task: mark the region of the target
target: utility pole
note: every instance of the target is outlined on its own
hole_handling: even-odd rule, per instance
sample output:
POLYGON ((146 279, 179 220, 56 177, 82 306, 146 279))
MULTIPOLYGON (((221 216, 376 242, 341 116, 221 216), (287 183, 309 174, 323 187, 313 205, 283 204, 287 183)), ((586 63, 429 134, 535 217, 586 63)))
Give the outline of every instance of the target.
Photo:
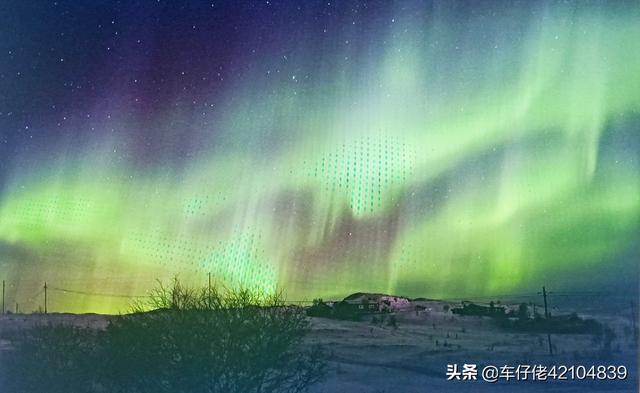
POLYGON ((18 314, 19 310, 19 306, 17 302, 15 304, 15 314, 18 314))
POLYGON ((543 286, 542 289, 543 298, 544 302, 545 314, 545 320, 547 327, 547 335, 548 341, 549 355, 553 355, 550 330, 550 316, 548 311, 547 300, 547 294, 545 286, 543 286))
POLYGON ((44 286, 44 313, 47 314, 47 284, 45 281, 44 286))
POLYGON ((5 312, 5 280, 3 280, 2 283, 2 313, 4 316, 5 312))

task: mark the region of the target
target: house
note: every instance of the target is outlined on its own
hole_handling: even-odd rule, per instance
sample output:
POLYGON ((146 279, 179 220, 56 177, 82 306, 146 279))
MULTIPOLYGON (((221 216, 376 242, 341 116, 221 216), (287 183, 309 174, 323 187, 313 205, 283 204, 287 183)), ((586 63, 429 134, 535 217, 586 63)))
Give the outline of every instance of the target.
POLYGON ((501 306, 495 306, 492 301, 488 307, 479 305, 470 302, 462 301, 462 308, 456 308, 452 309, 452 313, 464 316, 483 316, 495 318, 506 318, 505 308, 501 306))
POLYGON ((394 311, 403 309, 407 309, 411 307, 411 302, 408 298, 400 296, 396 296, 384 295, 381 299, 382 304, 386 306, 390 311, 394 311))
POLYGON ((366 293, 358 292, 345 297, 343 301, 349 304, 357 306, 359 310, 373 312, 390 312, 412 307, 410 301, 408 298, 400 296, 393 296, 384 294, 366 293))
POLYGON ((341 301, 334 302, 330 301, 326 302, 321 299, 315 299, 312 306, 306 309, 307 315, 317 317, 354 320, 359 320, 364 316, 369 314, 393 312, 404 309, 408 310, 412 308, 412 304, 408 298, 400 296, 394 296, 383 294, 357 292, 346 297, 341 301))
POLYGON ((307 308, 306 311, 307 315, 314 317, 319 317, 352 320, 359 320, 362 316, 370 313, 374 313, 379 311, 376 303, 370 303, 348 302, 344 300, 336 302, 325 302, 321 299, 314 300, 313 305, 307 308))

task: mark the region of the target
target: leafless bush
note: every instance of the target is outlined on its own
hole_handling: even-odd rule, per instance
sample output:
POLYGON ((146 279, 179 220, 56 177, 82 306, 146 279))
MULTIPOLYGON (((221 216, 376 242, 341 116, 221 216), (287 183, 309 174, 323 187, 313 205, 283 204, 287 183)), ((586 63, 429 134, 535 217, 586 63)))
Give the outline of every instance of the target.
POLYGON ((20 355, 25 371, 15 383, 14 392, 52 392, 175 393, 235 393, 302 392, 323 377, 326 371, 326 356, 317 348, 307 348, 302 341, 309 330, 309 322, 302 308, 286 304, 281 294, 265 294, 247 290, 219 290, 215 288, 189 288, 176 279, 168 286, 159 283, 148 299, 133 306, 133 313, 113 319, 105 331, 94 331, 89 334, 71 327, 47 327, 34 331, 22 340, 20 355), (53 370, 48 374, 37 373, 36 369, 53 370))
POLYGON ((219 290, 215 288, 188 288, 175 279, 171 286, 158 285, 146 302, 135 304, 134 314, 115 320, 107 330, 111 348, 120 348, 112 359, 109 369, 114 373, 109 379, 119 386, 134 386, 128 392, 301 392, 323 377, 325 370, 324 357, 318 349, 304 349, 303 340, 309 329, 309 321, 300 307, 286 305, 281 293, 265 294, 244 289, 234 290, 219 290), (147 365, 145 373, 128 374, 127 370, 136 366, 131 361, 147 365), (148 309, 154 310, 149 312, 141 312, 148 309))

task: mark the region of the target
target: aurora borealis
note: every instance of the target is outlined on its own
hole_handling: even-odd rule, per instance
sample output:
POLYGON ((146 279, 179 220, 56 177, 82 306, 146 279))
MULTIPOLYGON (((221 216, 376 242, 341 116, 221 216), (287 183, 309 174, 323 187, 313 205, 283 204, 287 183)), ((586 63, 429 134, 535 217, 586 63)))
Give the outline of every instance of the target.
MULTIPOLYGON (((148 1, 117 3, 31 2, 11 1, 4 8, 0 47, 0 274, 10 282, 8 297, 26 303, 45 279, 53 286, 97 293, 142 294, 158 279, 176 275, 204 283, 209 272, 222 285, 285 291, 290 299, 331 298, 361 290, 434 297, 519 293, 548 285, 564 289, 637 288, 640 229, 640 9, 638 2, 257 2, 253 3, 148 1)), ((122 309, 124 299, 59 293, 52 297, 52 309, 109 312, 122 309)))

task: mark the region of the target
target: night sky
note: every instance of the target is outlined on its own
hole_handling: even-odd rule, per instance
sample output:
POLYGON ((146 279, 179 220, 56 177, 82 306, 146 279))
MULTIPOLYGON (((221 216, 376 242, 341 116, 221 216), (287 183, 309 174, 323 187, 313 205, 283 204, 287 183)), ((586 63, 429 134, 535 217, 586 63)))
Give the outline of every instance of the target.
MULTIPOLYGON (((219 285, 274 291, 282 288, 290 299, 332 298, 358 291, 377 291, 411 296, 454 297, 521 293, 545 285, 564 290, 607 289, 636 292, 639 284, 640 232, 640 11, 639 2, 425 2, 285 1, 235 2, 159 1, 5 1, 0 7, 0 275, 9 282, 8 297, 29 307, 43 280, 59 288, 105 294, 142 295, 155 281, 177 275, 191 283, 205 283, 209 272, 219 285)), ((61 310, 109 312, 123 308, 123 298, 58 292, 50 301, 61 310)))

